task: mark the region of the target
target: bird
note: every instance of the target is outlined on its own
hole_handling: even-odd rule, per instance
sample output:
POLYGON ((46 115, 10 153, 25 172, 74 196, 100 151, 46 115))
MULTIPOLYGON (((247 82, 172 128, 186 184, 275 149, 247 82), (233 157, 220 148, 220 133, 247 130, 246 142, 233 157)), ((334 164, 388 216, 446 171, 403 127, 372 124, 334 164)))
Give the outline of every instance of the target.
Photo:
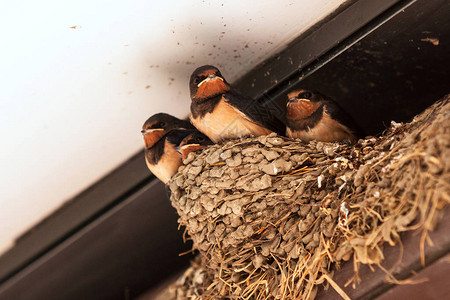
POLYGON ((187 135, 191 134, 196 129, 175 129, 172 130, 164 136, 149 149, 146 149, 145 154, 145 158, 147 165, 151 172, 165 184, 168 184, 173 175, 177 173, 178 169, 182 164, 182 157, 180 153, 176 151, 176 149, 187 135))
POLYGON ((265 135, 275 132, 283 136, 285 132, 285 125, 281 120, 281 116, 277 117, 269 108, 262 105, 253 99, 236 92, 225 79, 217 67, 210 65, 205 65, 195 69, 190 78, 191 113, 190 118, 192 124, 200 131, 210 138, 213 142, 217 143, 227 139, 234 139, 253 135, 256 136, 265 135))
POLYGON ((196 129, 189 121, 185 120, 181 120, 173 116, 166 113, 158 113, 153 115, 144 122, 141 132, 144 137, 145 148, 148 149, 150 148, 166 134, 171 130, 176 129, 182 128, 187 129, 196 129))
POLYGON ((170 179, 176 172, 182 163, 181 156, 175 149, 183 139, 185 137, 193 131, 196 130, 189 121, 182 120, 164 113, 159 113, 150 117, 144 124, 141 131, 144 137, 145 149, 145 158, 147 166, 153 174, 166 184, 168 183, 170 179))
POLYGON ((314 91, 303 89, 288 92, 287 113, 286 117, 287 121, 286 136, 293 138, 298 138, 306 142, 313 140, 328 142, 342 142, 353 143, 357 141, 357 134, 358 130, 351 117, 334 101, 326 96, 314 91))
POLYGON ((189 153, 203 149, 210 145, 214 144, 207 136, 198 131, 194 131, 183 139, 179 145, 176 149, 181 155, 183 160, 186 159, 189 154, 189 153))

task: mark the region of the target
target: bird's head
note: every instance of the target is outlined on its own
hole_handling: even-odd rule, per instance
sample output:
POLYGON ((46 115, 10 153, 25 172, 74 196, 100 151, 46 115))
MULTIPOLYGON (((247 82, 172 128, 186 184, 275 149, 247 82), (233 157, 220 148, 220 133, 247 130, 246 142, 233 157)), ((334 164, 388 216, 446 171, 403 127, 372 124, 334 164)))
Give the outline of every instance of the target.
POLYGON ((163 113, 159 113, 152 116, 143 124, 141 133, 142 133, 144 137, 145 146, 148 150, 150 148, 171 130, 180 128, 189 129, 195 128, 187 121, 181 120, 168 114, 163 113))
POLYGON ((190 78, 190 93, 192 101, 202 101, 226 92, 231 89, 229 85, 220 72, 216 67, 210 65, 206 65, 196 69, 192 74, 190 78))
POLYGON ((176 149, 182 156, 183 159, 186 159, 190 152, 197 151, 205 148, 209 145, 212 145, 213 143, 209 138, 200 132, 199 131, 195 131, 184 138, 176 149))
POLYGON ((300 89, 288 93, 287 112, 287 118, 292 120, 306 118, 312 115, 320 106, 325 99, 324 96, 316 92, 310 91, 311 90, 300 89))

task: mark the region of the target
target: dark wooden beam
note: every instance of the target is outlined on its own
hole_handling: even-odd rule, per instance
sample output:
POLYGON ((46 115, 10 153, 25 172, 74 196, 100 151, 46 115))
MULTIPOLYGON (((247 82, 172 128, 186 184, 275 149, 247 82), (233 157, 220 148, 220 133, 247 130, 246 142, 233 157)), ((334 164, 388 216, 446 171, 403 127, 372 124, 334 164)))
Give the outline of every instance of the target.
POLYGON ((75 197, 66 203, 60 208, 18 239, 14 247, 5 253, 0 258, 0 284, 13 276, 22 269, 71 236, 82 228, 141 188, 145 184, 149 182, 154 178, 148 170, 145 164, 143 152, 142 150, 109 174, 75 197))
POLYGON ((47 252, 39 259, 28 265, 12 278, 0 286, 0 299, 5 300, 30 299, 36 300, 61 299, 67 300, 92 299, 133 299, 151 286, 156 285, 181 268, 185 267, 192 254, 179 257, 180 253, 189 249, 190 244, 183 244, 182 232, 177 229, 177 215, 166 196, 165 186, 160 182, 155 180, 147 184, 138 191, 47 252))
POLYGON ((446 299, 450 294, 449 273, 450 275, 450 254, 448 254, 431 265, 409 278, 412 282, 410 284, 406 283, 407 284, 398 285, 376 299, 379 300, 388 300, 395 299, 399 300, 406 299, 422 299, 435 300, 446 299))
MULTIPOLYGON (((425 266, 421 266, 420 249, 420 244, 421 232, 408 232, 401 235, 402 245, 398 245, 393 247, 385 244, 384 251, 385 260, 381 263, 385 269, 391 270, 396 279, 401 280, 411 278, 418 272, 450 253, 450 213, 450 207, 447 207, 442 215, 442 218, 435 231, 428 233, 434 245, 425 247, 425 266), (401 263, 397 265, 398 259, 401 259, 401 263)), ((344 264, 335 273, 334 280, 347 294, 352 299, 373 299, 378 296, 383 294, 394 287, 394 285, 386 281, 386 273, 376 266, 373 266, 374 272, 366 265, 361 265, 359 273, 362 282, 354 289, 350 286, 345 287, 345 284, 354 276, 353 263, 351 260, 344 264)), ((340 299, 339 295, 331 286, 327 290, 321 289, 317 295, 317 299, 323 300, 328 299, 340 299)), ((424 298, 414 298, 417 299, 426 299, 424 298)))

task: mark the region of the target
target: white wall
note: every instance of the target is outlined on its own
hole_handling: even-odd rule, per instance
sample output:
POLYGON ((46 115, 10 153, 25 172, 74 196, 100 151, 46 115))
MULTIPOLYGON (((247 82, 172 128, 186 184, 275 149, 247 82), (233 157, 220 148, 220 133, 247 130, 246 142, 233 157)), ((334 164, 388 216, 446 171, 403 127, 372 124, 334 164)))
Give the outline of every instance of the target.
POLYGON ((193 69, 203 64, 218 65, 228 80, 232 81, 281 48, 288 42, 339 6, 345 0, 257 1, 191 1, 183 0, 163 1, 133 0, 123 1, 89 0, 67 1, 39 0, 10 1, 0 0, 0 142, 0 253, 10 245, 14 239, 66 201, 106 174, 143 147, 140 127, 147 117, 162 110, 180 117, 187 116, 189 108, 188 79, 193 69))

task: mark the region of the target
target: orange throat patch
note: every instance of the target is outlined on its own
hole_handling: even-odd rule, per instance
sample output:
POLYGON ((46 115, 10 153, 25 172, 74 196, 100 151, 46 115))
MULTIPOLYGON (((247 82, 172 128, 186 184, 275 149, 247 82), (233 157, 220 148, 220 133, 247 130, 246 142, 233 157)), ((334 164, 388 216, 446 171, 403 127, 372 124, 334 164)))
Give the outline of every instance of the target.
POLYGON ((146 148, 148 149, 152 147, 165 135, 165 131, 163 130, 159 130, 161 131, 156 131, 150 132, 144 135, 144 140, 146 148))
POLYGON ((287 118, 293 120, 303 119, 308 117, 312 115, 316 110, 318 106, 317 103, 315 103, 308 101, 300 100, 294 103, 288 103, 287 108, 287 118))
POLYGON ((196 94, 196 98, 209 98, 209 97, 223 93, 229 90, 229 87, 225 84, 223 80, 222 80, 218 78, 205 82, 199 86, 196 94))

